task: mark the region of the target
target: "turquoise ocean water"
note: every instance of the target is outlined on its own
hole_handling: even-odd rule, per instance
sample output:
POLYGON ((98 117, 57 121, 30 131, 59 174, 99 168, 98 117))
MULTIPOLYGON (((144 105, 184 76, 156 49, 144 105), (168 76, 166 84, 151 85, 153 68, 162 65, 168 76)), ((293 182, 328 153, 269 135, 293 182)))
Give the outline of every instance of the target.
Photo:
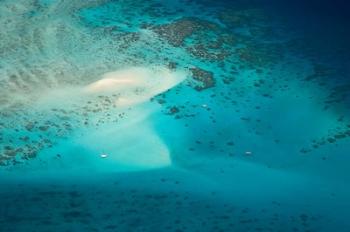
POLYGON ((349 50, 349 33, 344 5, 338 10, 335 3, 330 5, 312 2, 308 4, 267 1, 204 1, 74 0, 0 0, 0 231, 82 231, 159 232, 308 231, 350 231, 350 183, 349 50))

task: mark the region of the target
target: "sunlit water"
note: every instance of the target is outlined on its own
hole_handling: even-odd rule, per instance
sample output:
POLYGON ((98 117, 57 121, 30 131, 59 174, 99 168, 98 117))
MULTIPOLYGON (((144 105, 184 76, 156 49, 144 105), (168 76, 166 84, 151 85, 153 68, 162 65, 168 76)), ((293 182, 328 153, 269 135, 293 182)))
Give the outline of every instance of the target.
POLYGON ((350 231, 349 214, 350 174, 349 62, 346 31, 341 24, 335 25, 328 21, 322 30, 315 29, 313 22, 287 14, 288 9, 273 2, 262 4, 244 1, 217 2, 199 1, 18 0, 0 0, 0 231, 192 231, 350 231))

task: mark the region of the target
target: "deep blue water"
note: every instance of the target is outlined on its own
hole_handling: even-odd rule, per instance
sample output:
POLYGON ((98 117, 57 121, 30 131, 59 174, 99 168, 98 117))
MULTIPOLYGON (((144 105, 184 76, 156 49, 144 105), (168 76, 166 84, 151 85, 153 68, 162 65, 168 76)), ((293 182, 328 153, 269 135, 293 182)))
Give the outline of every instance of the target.
POLYGON ((350 196, 350 43, 350 3, 344 0, 296 1, 260 0, 212 1, 205 0, 179 1, 47 0, 0 0, 0 231, 119 231, 175 232, 292 231, 329 231, 350 232, 350 196))

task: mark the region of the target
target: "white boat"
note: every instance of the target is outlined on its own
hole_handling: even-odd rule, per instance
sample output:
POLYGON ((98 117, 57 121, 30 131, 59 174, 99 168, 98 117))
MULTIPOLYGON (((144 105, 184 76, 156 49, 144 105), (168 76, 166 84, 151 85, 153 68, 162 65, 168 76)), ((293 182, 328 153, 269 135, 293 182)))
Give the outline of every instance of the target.
POLYGON ((99 156, 102 158, 107 158, 108 156, 108 154, 104 153, 103 153, 99 156))

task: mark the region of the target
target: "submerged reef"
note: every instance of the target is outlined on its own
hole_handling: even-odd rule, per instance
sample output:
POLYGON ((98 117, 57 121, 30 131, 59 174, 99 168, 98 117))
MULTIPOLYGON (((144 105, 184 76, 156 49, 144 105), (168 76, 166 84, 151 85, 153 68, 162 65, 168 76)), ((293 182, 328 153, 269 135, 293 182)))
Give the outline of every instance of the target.
MULTIPOLYGON (((139 2, 117 4, 106 1, 81 2, 44 4, 39 1, 20 1, 15 4, 5 1, 1 6, 1 12, 12 20, 1 20, 2 30, 1 53, 5 55, 1 62, 0 96, 1 108, 1 165, 11 165, 29 159, 36 158, 42 149, 54 147, 56 138, 66 138, 80 127, 97 126, 106 121, 118 121, 118 115, 126 113, 117 110, 113 102, 118 95, 118 91, 108 96, 101 96, 67 107, 37 110, 31 106, 40 98, 37 88, 47 92, 67 86, 79 86, 91 83, 104 73, 127 66, 136 66, 159 65, 167 67, 171 70, 187 69, 189 74, 183 84, 154 98, 164 109, 165 114, 174 115, 176 119, 198 117, 200 105, 204 105, 210 122, 217 123, 218 117, 210 104, 226 104, 236 113, 250 110, 261 112, 270 104, 274 104, 285 91, 297 97, 294 91, 300 83, 307 82, 310 88, 314 84, 325 87, 330 76, 338 75, 338 71, 319 61, 314 61, 313 52, 308 50, 302 55, 305 65, 298 61, 297 51, 304 45, 294 37, 283 36, 284 28, 274 28, 273 20, 262 9, 239 7, 214 11, 207 15, 188 13, 179 5, 175 8, 169 8, 166 4, 152 3, 144 5, 139 2), (210 98, 203 103, 179 100, 167 100, 187 88, 192 88, 210 98), (298 71, 294 77, 284 68, 303 68, 311 65, 312 71, 298 71), (253 93, 265 100, 258 100, 254 105, 248 93, 253 93), (122 23, 116 16, 106 18, 104 15, 118 15, 118 12, 126 17, 122 23), (139 12, 145 12, 145 17, 138 16, 130 9, 134 8, 139 12), (91 117, 97 117, 96 122, 91 122, 91 117)), ((309 144, 304 144, 298 149, 301 154, 326 144, 333 144, 348 137, 348 118, 342 114, 340 126, 329 128, 326 134, 318 135, 308 139, 309 144)), ((340 83, 329 89, 320 108, 326 111, 331 110, 334 104, 340 105, 348 99, 347 84, 340 83)), ((239 117, 256 134, 263 135, 266 128, 274 128, 265 120, 256 115, 254 120, 243 113, 239 117)), ((199 12, 205 9, 194 3, 199 12)), ((283 139, 273 138, 281 144, 283 139)), ((185 3, 188 8, 193 3, 185 3)))
POLYGON ((156 26, 149 26, 145 25, 144 27, 152 30, 171 44, 176 47, 185 47, 188 52, 197 58, 216 61, 222 61, 230 55, 229 51, 235 43, 234 37, 228 33, 218 24, 198 18, 193 17, 191 18, 182 18, 168 24, 156 26))
POLYGON ((200 85, 195 86, 195 89, 199 91, 209 88, 214 87, 215 85, 215 81, 213 73, 199 68, 191 68, 192 76, 192 78, 200 83, 200 85))
POLYGON ((195 33, 202 30, 206 30, 209 27, 215 26, 215 24, 210 23, 206 21, 203 21, 197 18, 184 18, 177 20, 168 24, 156 26, 150 26, 144 25, 145 28, 148 28, 152 30, 160 36, 165 39, 171 44, 176 47, 184 45, 185 40, 191 36, 195 33))
POLYGON ((62 0, 0 0, 0 167, 2 186, 0 197, 3 211, 0 215, 0 230, 9 231, 79 231, 170 231, 178 232, 263 231, 331 231, 335 228, 348 232, 349 189, 343 184, 350 181, 348 169, 350 146, 350 92, 347 50, 336 43, 320 44, 322 36, 307 36, 308 29, 300 32, 256 1, 233 1, 217 2, 201 0, 156 1, 62 0))

